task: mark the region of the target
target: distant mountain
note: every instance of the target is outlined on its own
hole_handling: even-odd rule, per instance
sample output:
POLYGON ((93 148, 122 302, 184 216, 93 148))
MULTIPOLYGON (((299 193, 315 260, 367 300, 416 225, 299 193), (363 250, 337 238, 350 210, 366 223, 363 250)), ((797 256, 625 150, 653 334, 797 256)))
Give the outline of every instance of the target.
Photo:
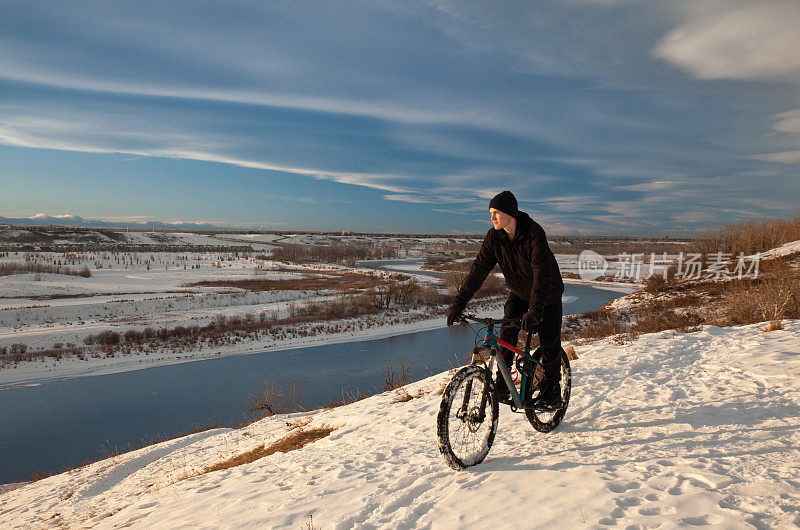
POLYGON ((23 226, 57 226, 103 228, 125 228, 148 229, 181 230, 193 231, 200 230, 236 230, 238 228, 224 227, 203 223, 194 223, 182 222, 166 223, 158 221, 132 222, 116 222, 97 220, 88 220, 76 215, 69 214, 52 216, 40 213, 31 217, 13 218, 0 217, 0 224, 23 226))

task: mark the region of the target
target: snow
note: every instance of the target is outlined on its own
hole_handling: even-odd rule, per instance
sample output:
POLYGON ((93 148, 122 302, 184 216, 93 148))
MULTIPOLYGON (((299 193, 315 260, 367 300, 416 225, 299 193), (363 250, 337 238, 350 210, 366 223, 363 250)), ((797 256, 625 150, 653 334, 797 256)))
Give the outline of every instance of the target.
MULTIPOLYGON (((149 326, 156 328, 208 324, 220 315, 231 316, 260 315, 261 311, 285 316, 288 302, 302 303, 335 297, 336 293, 291 290, 251 292, 229 287, 186 287, 195 282, 255 278, 260 280, 293 279, 331 270, 376 274, 374 270, 333 266, 297 266, 230 254, 193 252, 185 253, 120 253, 98 252, 81 254, 69 268, 79 268, 88 263, 92 274, 90 278, 44 273, 32 273, 0 277, 0 348, 23 343, 31 350, 52 348, 54 344, 81 346, 88 335, 111 329, 120 333, 133 329, 140 331, 149 326)), ((154 353, 82 360, 72 357, 40 360, 4 366, 0 371, 0 385, 15 384, 61 376, 88 375, 143 368, 157 365, 265 350, 276 347, 275 340, 232 345, 225 348, 210 347, 203 351, 172 351, 169 347, 154 353)), ((304 346, 328 340, 354 340, 354 335, 322 336, 295 341, 304 346)), ((395 333, 432 329, 432 322, 422 322, 415 326, 398 328, 395 333)), ((49 264, 65 258, 62 254, 39 253, 39 260, 49 264)), ((0 261, 21 261, 21 256, 10 256, 0 261)), ((387 332, 380 327, 372 334, 378 336, 387 332)))
POLYGON ((561 427, 549 434, 536 433, 523 417, 502 406, 497 438, 485 462, 460 473, 447 467, 437 450, 435 419, 447 372, 408 386, 406 392, 421 397, 397 403, 398 392, 387 392, 343 407, 268 418, 241 429, 219 429, 191 435, 113 457, 0 494, 0 527, 110 527, 165 528, 183 527, 322 528, 442 528, 490 526, 494 528, 606 527, 639 528, 715 525, 730 528, 795 527, 800 524, 800 320, 786 320, 784 330, 762 332, 764 324, 727 328, 709 327, 690 334, 667 332, 643 335, 623 346, 606 340, 579 347, 579 359, 573 362, 573 397, 561 427), (207 466, 271 442, 303 425, 336 427, 329 436, 289 453, 278 453, 235 468, 197 475, 207 466))
POLYGON ((762 259, 769 259, 777 257, 786 256, 797 254, 800 254, 800 240, 791 242, 785 244, 781 246, 760 254, 762 259))

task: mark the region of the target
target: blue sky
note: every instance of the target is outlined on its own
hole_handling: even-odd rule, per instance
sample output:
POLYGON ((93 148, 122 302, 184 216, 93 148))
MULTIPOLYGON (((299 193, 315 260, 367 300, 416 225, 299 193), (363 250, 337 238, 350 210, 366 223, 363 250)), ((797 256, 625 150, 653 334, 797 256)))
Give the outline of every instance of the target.
POLYGON ((0 217, 25 217, 40 213, 119 221, 189 221, 258 228, 450 233, 480 233, 488 228, 488 199, 501 190, 512 189, 525 209, 551 233, 692 235, 707 228, 753 218, 795 216, 800 202, 800 2, 566 0, 545 2, 393 1, 285 2, 130 2, 76 1, 4 1, 0 7, 0 217))

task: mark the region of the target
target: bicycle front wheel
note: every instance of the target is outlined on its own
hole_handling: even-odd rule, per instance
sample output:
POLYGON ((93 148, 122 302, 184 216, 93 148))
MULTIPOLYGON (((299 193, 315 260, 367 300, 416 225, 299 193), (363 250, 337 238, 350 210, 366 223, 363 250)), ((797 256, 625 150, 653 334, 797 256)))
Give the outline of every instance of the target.
POLYGON ((437 433, 439 449, 448 465, 457 470, 478 464, 485 459, 493 443, 497 427, 499 411, 492 387, 491 378, 484 367, 475 365, 461 367, 444 390, 437 420, 437 433), (488 392, 482 408, 481 404, 484 386, 488 392))

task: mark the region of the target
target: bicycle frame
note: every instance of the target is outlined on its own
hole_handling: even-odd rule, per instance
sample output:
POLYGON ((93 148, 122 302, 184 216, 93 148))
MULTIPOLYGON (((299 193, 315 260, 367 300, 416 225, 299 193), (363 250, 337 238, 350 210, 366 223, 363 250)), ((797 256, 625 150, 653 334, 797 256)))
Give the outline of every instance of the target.
MULTIPOLYGON (((528 333, 526 344, 525 351, 521 350, 500 338, 494 334, 494 327, 495 321, 490 320, 486 322, 487 328, 486 334, 481 345, 474 350, 473 354, 483 348, 489 348, 491 352, 491 357, 487 368, 490 375, 492 360, 496 360, 499 370, 503 377, 504 381, 508 388, 516 409, 524 409, 526 404, 524 397, 516 390, 516 386, 511 378, 510 371, 503 358, 499 353, 499 346, 505 347, 515 355, 531 361, 537 365, 543 367, 542 362, 530 353, 530 344, 533 333, 528 333)), ((529 375, 522 370, 521 373, 520 389, 524 389, 529 375)), ((481 411, 485 404, 481 403, 481 411)), ((484 401, 486 392, 484 392, 484 401)))

